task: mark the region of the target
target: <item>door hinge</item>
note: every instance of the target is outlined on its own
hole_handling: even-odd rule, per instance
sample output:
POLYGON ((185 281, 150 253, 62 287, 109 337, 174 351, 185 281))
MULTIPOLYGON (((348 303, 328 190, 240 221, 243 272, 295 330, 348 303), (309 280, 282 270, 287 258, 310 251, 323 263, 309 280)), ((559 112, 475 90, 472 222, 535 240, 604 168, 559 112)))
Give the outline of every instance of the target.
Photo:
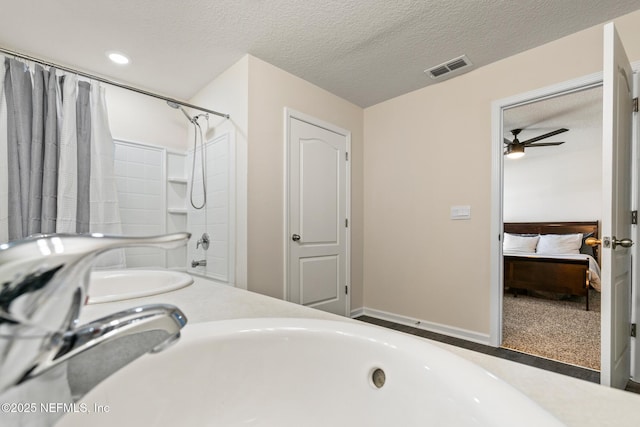
POLYGON ((635 210, 631 212, 631 224, 638 224, 638 212, 639 211, 635 210))
POLYGON ((348 228, 348 219, 345 219, 345 227, 348 228))
POLYGON ((345 285, 345 295, 348 295, 348 287, 349 286, 345 285))
POLYGON ((631 326, 631 337, 636 337, 637 329, 637 327, 635 323, 632 323, 631 326))
POLYGON ((345 152, 345 160, 348 161, 349 161, 349 153, 347 152, 345 152))
POLYGON ((639 110, 638 98, 636 97, 634 98, 633 99, 633 110, 634 112, 638 112, 639 110))

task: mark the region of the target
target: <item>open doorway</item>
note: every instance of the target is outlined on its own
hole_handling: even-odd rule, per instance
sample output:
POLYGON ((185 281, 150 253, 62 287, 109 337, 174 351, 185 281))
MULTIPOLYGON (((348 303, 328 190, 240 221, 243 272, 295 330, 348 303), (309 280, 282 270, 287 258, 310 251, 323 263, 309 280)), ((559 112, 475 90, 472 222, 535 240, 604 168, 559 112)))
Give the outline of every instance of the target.
POLYGON ((600 380, 603 385, 619 388, 626 386, 632 373, 630 368, 640 360, 634 352, 632 304, 632 287, 638 289, 638 280, 632 280, 633 270, 637 268, 637 259, 634 242, 638 240, 638 228, 634 224, 634 213, 637 209, 637 188, 638 119, 633 110, 637 102, 633 97, 637 93, 637 82, 613 23, 604 26, 603 72, 590 75, 533 91, 494 101, 492 105, 492 196, 490 239, 491 259, 491 288, 490 343, 497 348, 502 345, 504 277, 505 269, 503 250, 503 166, 505 154, 503 139, 503 111, 518 106, 598 86, 603 86, 602 103, 603 107, 602 160, 602 216, 599 222, 599 238, 591 243, 599 245, 601 263, 601 343, 600 380))
POLYGON ((598 250, 584 243, 590 237, 599 238, 598 225, 601 219, 602 179, 602 87, 598 85, 522 104, 503 110, 502 131, 505 141, 505 154, 516 150, 521 156, 505 155, 503 164, 503 210, 504 290, 502 302, 502 347, 595 370, 600 370, 600 263, 598 250))

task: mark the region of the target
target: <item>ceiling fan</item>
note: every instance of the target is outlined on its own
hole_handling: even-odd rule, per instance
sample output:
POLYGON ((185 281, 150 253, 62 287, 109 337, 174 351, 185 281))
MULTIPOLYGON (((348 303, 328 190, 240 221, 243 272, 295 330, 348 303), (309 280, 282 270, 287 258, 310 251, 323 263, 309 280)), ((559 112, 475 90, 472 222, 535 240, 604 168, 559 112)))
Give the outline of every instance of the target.
POLYGON ((504 144, 506 145, 504 153, 508 158, 518 158, 524 156, 525 152, 525 148, 531 148, 547 146, 555 146, 563 144, 565 142, 552 142, 536 143, 536 142, 567 131, 569 130, 565 128, 561 128, 554 131, 523 141, 519 141, 517 137, 523 129, 515 129, 511 130, 513 137, 513 141, 510 141, 504 137, 504 144))

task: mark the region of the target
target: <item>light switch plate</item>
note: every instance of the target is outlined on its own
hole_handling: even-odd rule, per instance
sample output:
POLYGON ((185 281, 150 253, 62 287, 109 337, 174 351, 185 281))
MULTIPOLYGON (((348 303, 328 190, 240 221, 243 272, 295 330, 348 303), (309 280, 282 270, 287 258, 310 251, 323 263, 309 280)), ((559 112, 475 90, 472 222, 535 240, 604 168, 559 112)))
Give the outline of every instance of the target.
POLYGON ((467 205, 458 205, 456 206, 451 206, 450 211, 450 218, 453 220, 467 220, 471 218, 471 206, 467 205))

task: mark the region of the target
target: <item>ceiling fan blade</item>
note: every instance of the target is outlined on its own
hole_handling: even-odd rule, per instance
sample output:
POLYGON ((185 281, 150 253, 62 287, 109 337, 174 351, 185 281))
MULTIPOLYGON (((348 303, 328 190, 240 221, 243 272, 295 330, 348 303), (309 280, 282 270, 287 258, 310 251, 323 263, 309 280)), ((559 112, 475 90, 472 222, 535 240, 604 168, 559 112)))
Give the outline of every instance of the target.
POLYGON ((551 132, 523 141, 520 143, 526 144, 535 142, 555 135, 568 131, 569 130, 565 128, 561 128, 551 132))
POLYGON ((506 145, 512 144, 512 141, 507 140, 509 139, 504 138, 504 144, 508 144, 506 145))
POLYGON ((526 145, 526 148, 530 148, 548 146, 557 146, 565 143, 563 142, 550 142, 546 143, 530 144, 526 145))

